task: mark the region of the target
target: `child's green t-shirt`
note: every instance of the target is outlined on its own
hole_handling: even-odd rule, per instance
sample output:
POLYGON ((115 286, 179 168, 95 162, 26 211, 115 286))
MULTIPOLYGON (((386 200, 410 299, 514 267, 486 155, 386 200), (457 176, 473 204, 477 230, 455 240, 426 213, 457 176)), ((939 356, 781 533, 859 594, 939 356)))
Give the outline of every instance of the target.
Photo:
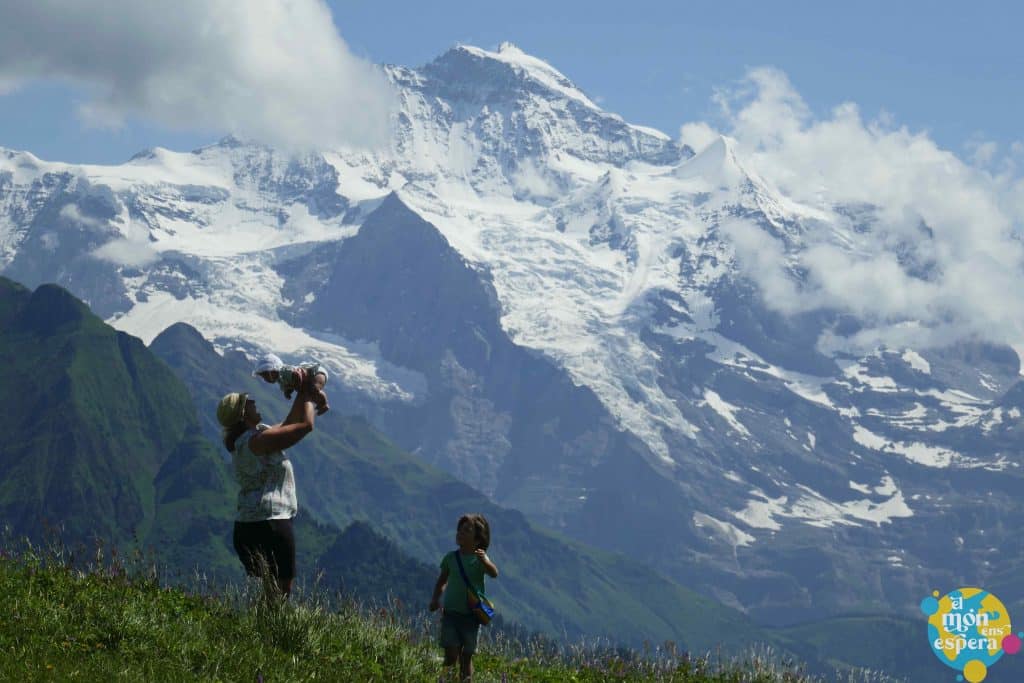
MULTIPOLYGON (((467 590, 455 558, 457 550, 447 553, 443 558, 440 565, 442 569, 447 569, 448 575, 442 606, 447 611, 469 614, 467 590)), ((479 591, 484 591, 484 571, 483 564, 475 554, 466 555, 462 553, 461 557, 463 566, 471 584, 479 591)))

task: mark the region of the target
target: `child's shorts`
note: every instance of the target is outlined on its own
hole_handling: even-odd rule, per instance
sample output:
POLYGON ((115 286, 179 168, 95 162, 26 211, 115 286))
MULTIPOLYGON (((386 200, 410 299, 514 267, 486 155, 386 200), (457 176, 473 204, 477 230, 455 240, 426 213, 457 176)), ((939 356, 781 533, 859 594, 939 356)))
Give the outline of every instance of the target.
POLYGON ((468 614, 464 614, 448 610, 444 610, 441 623, 440 646, 444 648, 453 647, 461 647, 464 654, 472 654, 476 651, 478 633, 480 625, 475 616, 468 614))

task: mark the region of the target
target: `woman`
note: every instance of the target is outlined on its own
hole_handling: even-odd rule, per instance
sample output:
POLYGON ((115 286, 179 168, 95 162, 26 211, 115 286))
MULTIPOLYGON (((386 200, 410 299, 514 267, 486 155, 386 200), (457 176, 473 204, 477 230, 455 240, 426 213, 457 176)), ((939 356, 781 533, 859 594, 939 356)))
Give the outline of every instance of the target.
POLYGON ((298 510, 293 469, 285 451, 314 430, 315 404, 309 393, 299 392, 285 421, 275 426, 265 425, 254 401, 245 393, 228 393, 218 404, 217 417, 223 428, 225 448, 231 453, 235 474, 240 487, 233 537, 234 547, 248 574, 261 577, 268 570, 284 597, 290 594, 295 572, 295 547, 292 520, 298 510))

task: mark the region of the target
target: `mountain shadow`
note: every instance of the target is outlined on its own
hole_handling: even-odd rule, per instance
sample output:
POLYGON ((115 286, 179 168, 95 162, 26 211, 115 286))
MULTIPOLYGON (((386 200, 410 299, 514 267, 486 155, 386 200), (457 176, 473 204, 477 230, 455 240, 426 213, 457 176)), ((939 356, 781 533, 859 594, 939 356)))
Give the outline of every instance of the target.
POLYGON ((280 312, 294 324, 375 343, 386 361, 420 372, 427 380, 429 399, 418 403, 375 403, 363 397, 346 397, 341 409, 362 414, 400 445, 448 471, 507 506, 530 511, 532 519, 590 544, 640 554, 661 543, 700 548, 704 541, 693 533, 688 493, 656 471, 650 463, 656 459, 639 439, 622 429, 591 390, 577 385, 557 364, 513 342, 500 324, 501 310, 490 276, 467 263, 433 225, 423 220, 392 194, 368 217, 356 235, 316 253, 278 266, 285 280, 285 298, 294 303, 280 312))

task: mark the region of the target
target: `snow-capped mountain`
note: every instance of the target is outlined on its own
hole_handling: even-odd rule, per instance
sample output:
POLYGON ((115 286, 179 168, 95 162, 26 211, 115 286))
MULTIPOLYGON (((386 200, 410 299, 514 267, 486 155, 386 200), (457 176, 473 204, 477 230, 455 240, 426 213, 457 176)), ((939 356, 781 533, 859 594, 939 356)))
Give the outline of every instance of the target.
POLYGON ((799 285, 807 232, 825 225, 837 244, 850 250, 871 231, 870 208, 800 204, 752 171, 724 136, 697 153, 663 134, 604 111, 553 67, 505 44, 496 52, 458 46, 420 69, 386 68, 401 98, 390 148, 376 153, 338 148, 296 159, 233 138, 188 154, 152 149, 119 166, 77 166, 39 160, 27 152, 0 151, 0 272, 31 286, 51 280, 68 287, 116 326, 149 341, 172 323, 185 320, 222 348, 274 351, 293 360, 316 356, 336 372, 329 389, 337 408, 364 414, 405 446, 528 515, 586 541, 639 555, 724 601, 766 616, 783 604, 789 621, 853 608, 909 608, 934 588, 963 578, 996 591, 1021 563, 1022 546, 1010 522, 1020 510, 1020 361, 1011 349, 980 343, 945 349, 882 348, 855 355, 820 340, 857 330, 859 320, 828 310, 783 316, 737 265, 737 242, 752 228, 778 239, 791 281, 799 285))

